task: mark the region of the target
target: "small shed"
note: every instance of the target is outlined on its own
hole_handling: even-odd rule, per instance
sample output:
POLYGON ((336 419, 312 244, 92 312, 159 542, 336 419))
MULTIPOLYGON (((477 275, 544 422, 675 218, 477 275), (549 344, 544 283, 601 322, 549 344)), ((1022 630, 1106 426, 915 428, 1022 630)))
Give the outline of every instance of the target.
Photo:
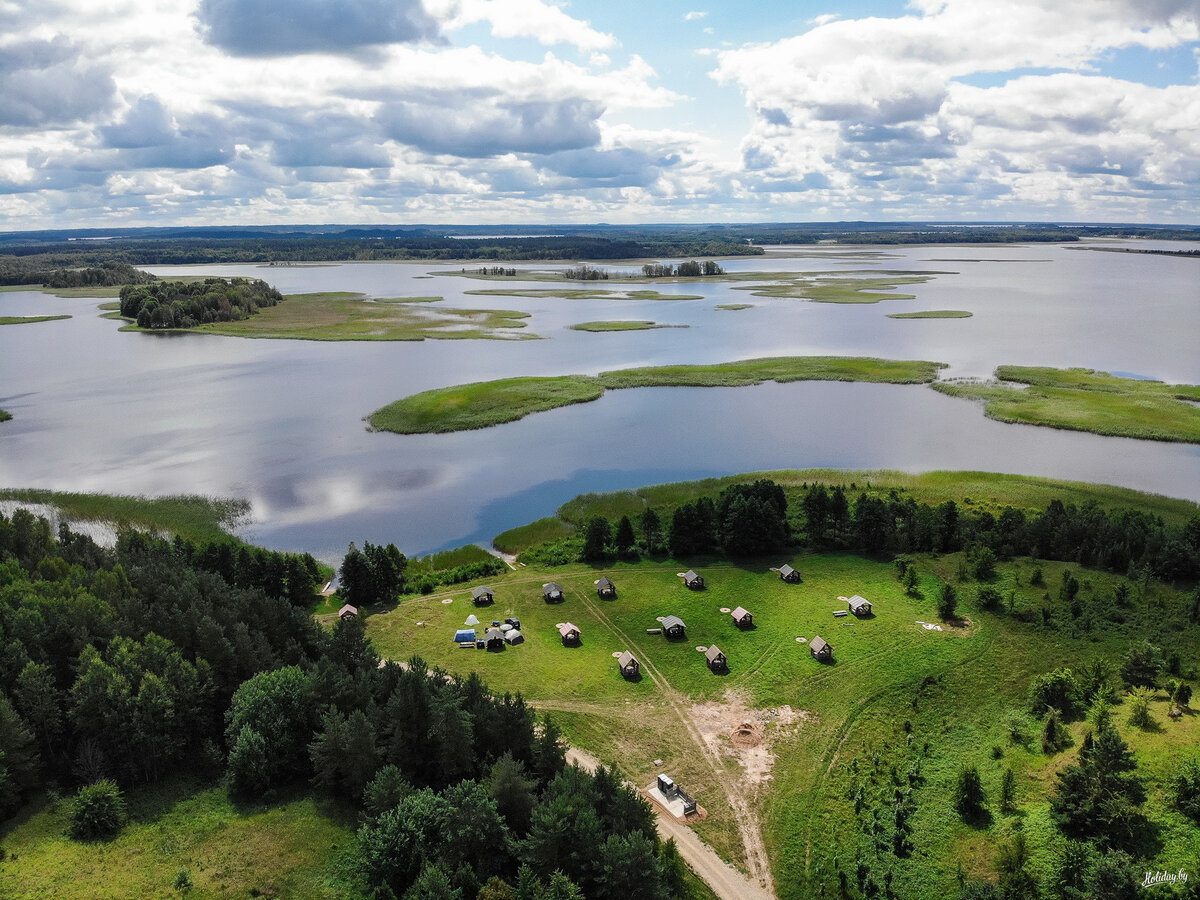
POLYGON ((753 627, 753 614, 743 607, 739 606, 732 611, 731 616, 738 628, 745 629, 753 627))
POLYGON ((504 642, 510 645, 516 645, 524 642, 523 634, 517 628, 509 628, 511 629, 503 633, 504 642))
POLYGON ((779 568, 780 578, 787 583, 799 583, 801 579, 800 573, 789 564, 785 564, 779 568))
POLYGON ((864 598, 858 595, 853 595, 848 601, 850 611, 856 616, 861 617, 866 616, 871 614, 872 607, 871 603, 864 598))
POLYGON ((358 608, 350 604, 346 604, 338 611, 338 616, 341 620, 346 621, 358 617, 358 608))
POLYGON ((472 628, 463 628, 457 630, 454 636, 453 641, 460 644, 467 643, 474 643, 476 639, 476 631, 472 628))
POLYGON ((693 570, 689 570, 681 576, 685 586, 692 590, 700 590, 704 588, 705 584, 703 577, 693 570))
POLYGON ((617 657, 617 667, 622 676, 629 679, 633 679, 640 676, 640 664, 630 651, 624 651, 617 657))
POLYGON ((544 598, 547 603, 553 603, 562 602, 564 598, 563 589, 558 583, 551 582, 543 585, 543 592, 544 598))
POLYGON ((491 605, 494 601, 494 592, 490 587, 484 586, 479 586, 474 589, 472 593, 473 602, 477 606, 491 605))
POLYGON ((506 642, 504 633, 498 628, 492 627, 487 629, 484 640, 487 650, 503 650, 506 642))
POLYGON ((705 653, 707 664, 711 671, 716 672, 728 672, 728 665, 726 656, 715 644, 708 647, 705 653))
POLYGON ((819 661, 826 662, 832 660, 833 652, 832 646, 819 636, 814 636, 809 643, 810 651, 813 657, 819 661))
POLYGON ((615 585, 606 575, 597 580, 595 584, 598 595, 601 599, 614 599, 617 593, 615 585))
POLYGON ((662 628, 663 632, 668 639, 676 640, 686 638, 686 626, 683 620, 676 616, 672 615, 664 618, 662 622, 662 628))
POLYGON ((558 629, 563 645, 578 645, 581 640, 581 634, 578 627, 569 622, 559 624, 558 629))

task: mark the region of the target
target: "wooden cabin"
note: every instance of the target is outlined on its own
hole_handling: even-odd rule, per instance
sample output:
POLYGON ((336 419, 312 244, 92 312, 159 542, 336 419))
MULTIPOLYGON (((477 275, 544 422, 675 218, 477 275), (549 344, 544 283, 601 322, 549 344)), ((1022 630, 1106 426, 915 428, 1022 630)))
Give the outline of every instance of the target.
POLYGON ((346 604, 339 610, 338 615, 339 619, 346 621, 358 617, 358 608, 350 604, 346 604))
POLYGON ((558 583, 551 582, 543 585, 543 594, 544 598, 547 603, 557 603, 563 601, 564 595, 562 587, 558 583))
POLYGON ((578 645, 581 640, 581 634, 579 628, 570 622, 559 624, 558 629, 563 645, 570 646, 578 645))
POLYGON ((849 605, 849 609, 856 617, 863 617, 871 614, 872 607, 871 603, 864 598, 858 595, 854 595, 847 601, 849 605))
POLYGON ((688 570, 682 577, 685 586, 692 590, 700 590, 704 588, 705 584, 703 577, 693 570, 688 570))
POLYGON ((617 594, 615 584, 606 576, 597 580, 595 584, 598 595, 601 599, 615 599, 617 594))
POLYGON ((491 605, 494 601, 494 592, 490 587, 484 586, 479 586, 474 589, 472 593, 473 602, 477 606, 491 605))
POLYGON ((505 635, 498 627, 490 627, 485 633, 484 642, 487 650, 503 650, 506 644, 505 635))
POLYGON ((798 571, 788 564, 784 564, 779 570, 780 577, 785 583, 801 583, 801 577, 798 571))
POLYGON ((617 667, 622 676, 628 679, 635 679, 640 677, 640 664, 630 651, 624 651, 617 657, 617 667))
POLYGON ((733 610, 731 616, 736 626, 741 629, 745 629, 753 627, 753 614, 744 608, 740 606, 733 610))
POLYGON ((728 665, 726 656, 717 646, 713 645, 706 650, 705 655, 708 666, 712 672, 728 672, 728 665))
POLYGON ((664 618, 662 624, 662 631, 667 638, 673 640, 678 640, 686 637, 686 626, 682 619, 676 616, 672 615, 664 618))
POLYGON ((819 636, 814 636, 809 645, 812 656, 819 661, 824 662, 832 661, 833 651, 832 646, 819 636))

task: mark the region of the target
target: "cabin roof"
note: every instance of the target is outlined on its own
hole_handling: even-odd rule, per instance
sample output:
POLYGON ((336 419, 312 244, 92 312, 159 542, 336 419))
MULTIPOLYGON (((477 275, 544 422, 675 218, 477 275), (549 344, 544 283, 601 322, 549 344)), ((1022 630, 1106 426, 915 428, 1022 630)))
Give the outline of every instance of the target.
POLYGON ((711 645, 705 653, 706 658, 710 663, 720 658, 724 658, 723 652, 715 645, 711 645))
POLYGON ((796 571, 790 564, 783 564, 779 570, 780 574, 785 576, 791 574, 796 571))
POLYGON ((341 617, 348 614, 353 615, 358 615, 358 610, 356 606, 350 604, 346 604, 338 611, 338 616, 341 617))
POLYGON ((610 578, 606 576, 602 576, 596 583, 596 587, 601 589, 607 587, 612 587, 613 583, 610 578))
POLYGON ((677 626, 682 628, 686 628, 684 621, 681 618, 671 615, 664 618, 662 622, 662 626, 664 630, 677 626))
POLYGON ((543 585, 543 589, 544 593, 562 592, 562 587, 558 584, 554 582, 550 582, 543 585))
POLYGON ((870 606, 870 602, 861 596, 859 595, 854 595, 847 600, 851 608, 856 608, 865 604, 865 605, 870 606))
POLYGON ((700 577, 698 573, 693 570, 688 570, 683 577, 685 581, 692 581, 697 579, 700 577))
POLYGON ((485 640, 489 641, 498 640, 503 640, 505 634, 499 628, 491 627, 493 628, 488 628, 485 634, 485 640))
POLYGON ((810 643, 810 648, 812 652, 817 653, 827 648, 832 649, 828 643, 824 639, 819 636, 814 636, 810 643))
POLYGON ((580 629, 572 623, 567 622, 559 625, 558 630, 562 637, 566 637, 572 633, 578 634, 580 633, 580 629))
POLYGON ((488 586, 477 586, 472 593, 473 597, 476 598, 487 595, 488 596, 493 595, 494 591, 488 586))
POLYGON ((752 614, 743 607, 739 606, 732 611, 731 616, 736 620, 752 614))
POLYGON ((618 656, 617 661, 618 665, 623 669, 631 664, 637 664, 637 661, 633 654, 629 651, 624 651, 618 656))

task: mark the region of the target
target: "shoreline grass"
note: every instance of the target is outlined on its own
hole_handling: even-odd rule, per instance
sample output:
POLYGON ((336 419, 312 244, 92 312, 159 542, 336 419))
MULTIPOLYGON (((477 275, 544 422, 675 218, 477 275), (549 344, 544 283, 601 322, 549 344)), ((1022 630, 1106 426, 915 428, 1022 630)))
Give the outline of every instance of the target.
POLYGON ((574 324, 569 326, 570 330, 598 333, 605 332, 616 332, 650 330, 669 328, 687 328, 687 325, 680 325, 662 324, 647 320, 602 320, 574 324))
POLYGON ((72 318, 72 315, 62 314, 60 315, 22 316, 0 316, 0 325, 8 325, 27 324, 68 319, 72 318))
POLYGON ((920 312, 898 313, 888 314, 887 318, 896 319, 934 319, 957 318, 968 318, 973 316, 972 312, 961 310, 930 310, 920 312))
POLYGON ((757 304, 747 303, 727 303, 725 304, 718 304, 713 308, 717 310, 733 311, 737 311, 754 308, 757 304))
POLYGON ((1002 422, 1083 431, 1103 435, 1200 444, 1200 385, 1169 385, 1162 382, 1126 378, 1088 369, 1057 369, 1045 367, 1000 366, 996 371, 997 381, 979 383, 959 382, 940 382, 933 385, 934 389, 951 396, 983 401, 985 416, 1002 422))
POLYGON ((900 361, 861 357, 814 357, 761 358, 713 365, 672 365, 609 371, 594 377, 576 375, 506 379, 440 388, 405 397, 371 413, 368 420, 372 429, 404 434, 453 432, 487 427, 522 419, 532 413, 597 399, 608 389, 681 386, 722 387, 748 386, 770 381, 783 383, 802 380, 855 381, 901 384, 930 383, 945 364, 925 361, 900 361))

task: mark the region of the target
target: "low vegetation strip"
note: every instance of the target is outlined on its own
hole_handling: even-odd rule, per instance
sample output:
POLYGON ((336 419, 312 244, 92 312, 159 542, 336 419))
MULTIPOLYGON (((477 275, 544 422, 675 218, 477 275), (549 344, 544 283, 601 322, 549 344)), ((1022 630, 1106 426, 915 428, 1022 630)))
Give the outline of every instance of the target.
POLYGON ((1041 367, 1002 366, 996 370, 997 381, 980 383, 960 382, 936 383, 934 388, 949 395, 984 401, 985 415, 999 421, 1085 431, 1098 434, 1156 440, 1200 443, 1200 385, 1169 385, 1162 382, 1121 377, 1088 369, 1057 369, 1041 367))
POLYGON ((703 295, 663 293, 652 289, 621 291, 596 288, 582 288, 578 289, 560 288, 547 289, 537 288, 506 288, 504 289, 488 289, 465 291, 468 295, 491 296, 509 296, 536 299, 547 298, 592 300, 590 299, 639 300, 694 300, 703 299, 703 295))
POLYGON ((405 397, 370 414, 369 421, 371 428, 405 434, 460 431, 487 427, 520 419, 532 413, 597 399, 607 390, 637 387, 688 386, 722 387, 755 385, 768 381, 786 382, 804 380, 859 381, 910 384, 931 382, 944 364, 924 361, 901 361, 848 357, 775 357, 711 365, 682 365, 616 370, 595 377, 578 375, 506 379, 440 388, 405 397))
POLYGON ((0 325, 28 324, 41 322, 52 321, 71 318, 71 315, 62 315, 24 316, 0 316, 0 325))
POLYGON ((12 419, 12 414, 5 410, 0 409, 0 422, 7 421, 12 419))
POLYGON ((974 316, 971 312, 962 310, 930 310, 926 311, 889 314, 887 318, 897 319, 966 318, 974 316))
POLYGON ((605 332, 648 330, 666 328, 686 328, 686 325, 671 325, 658 323, 647 320, 610 320, 606 321, 593 321, 580 323, 569 326, 573 330, 591 332, 605 332))

